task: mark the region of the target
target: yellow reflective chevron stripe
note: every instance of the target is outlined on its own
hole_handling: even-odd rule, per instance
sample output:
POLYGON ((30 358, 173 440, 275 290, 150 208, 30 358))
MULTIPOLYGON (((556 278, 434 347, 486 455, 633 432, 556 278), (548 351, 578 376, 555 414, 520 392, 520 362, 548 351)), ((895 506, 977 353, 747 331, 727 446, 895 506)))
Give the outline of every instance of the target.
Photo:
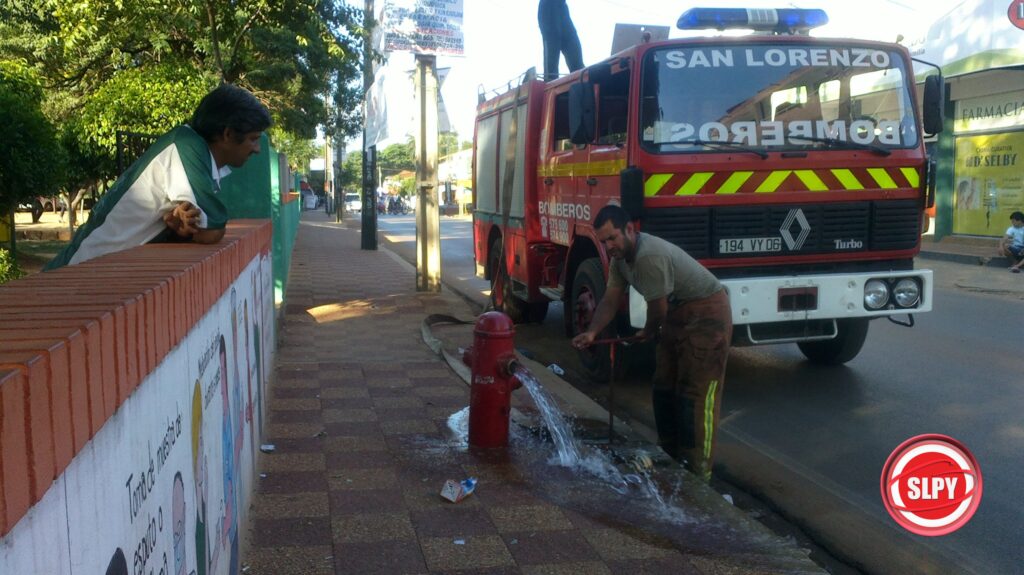
POLYGON ((703 454, 705 462, 710 462, 714 430, 715 397, 718 385, 718 380, 712 380, 709 385, 705 400, 704 413, 704 437, 703 454))
POLYGON ((645 196, 650 197, 655 196, 665 184, 672 176, 672 174, 655 174, 650 176, 645 183, 645 191, 644 189, 645 196))
POLYGON ((832 169, 831 172, 846 190, 862 190, 865 188, 852 172, 850 169, 832 169))
POLYGON ((797 170, 794 172, 801 181, 802 181, 809 191, 828 191, 828 188, 813 170, 797 170))
POLYGON ((649 175, 645 181, 645 197, 674 196, 692 196, 698 194, 728 195, 750 193, 764 194, 783 191, 790 192, 808 191, 813 192, 846 192, 919 188, 921 177, 919 167, 893 167, 850 168, 820 168, 796 170, 774 170, 730 171, 683 173, 662 173, 649 175))
POLYGON ((775 192, 785 179, 791 174, 791 170, 780 170, 776 171, 772 171, 766 179, 756 188, 755 193, 768 193, 775 192))
POLYGON ((694 195, 714 176, 714 172, 696 172, 676 191, 676 195, 694 195))
POLYGON ((743 183, 750 178, 753 173, 752 171, 738 171, 733 173, 719 189, 714 193, 719 194, 732 194, 739 190, 743 183))
POLYGON ((888 173, 884 168, 868 168, 867 171, 874 179, 880 188, 885 189, 896 189, 898 186, 888 173))
POLYGON ((899 169, 910 185, 910 186, 915 188, 919 187, 920 182, 919 173, 916 168, 903 167, 899 169))

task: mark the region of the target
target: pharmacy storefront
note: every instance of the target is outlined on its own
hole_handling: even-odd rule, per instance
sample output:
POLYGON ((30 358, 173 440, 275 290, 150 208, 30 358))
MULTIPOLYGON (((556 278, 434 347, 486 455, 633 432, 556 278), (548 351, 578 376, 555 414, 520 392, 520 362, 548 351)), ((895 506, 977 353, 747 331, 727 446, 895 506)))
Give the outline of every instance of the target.
MULTIPOLYGON (((931 26, 926 37, 909 47, 913 56, 940 66, 947 83, 947 124, 935 145, 938 168, 935 227, 936 239, 949 235, 1001 237, 1009 224, 1009 215, 1016 210, 1024 211, 1024 0, 967 0, 931 26)), ((918 65, 915 72, 920 75, 931 70, 918 65)))
POLYGON ((965 99, 955 102, 956 118, 954 122, 955 150, 952 233, 962 235, 1001 236, 1007 227, 1012 212, 1024 209, 1024 89, 1018 91, 992 96, 965 99))

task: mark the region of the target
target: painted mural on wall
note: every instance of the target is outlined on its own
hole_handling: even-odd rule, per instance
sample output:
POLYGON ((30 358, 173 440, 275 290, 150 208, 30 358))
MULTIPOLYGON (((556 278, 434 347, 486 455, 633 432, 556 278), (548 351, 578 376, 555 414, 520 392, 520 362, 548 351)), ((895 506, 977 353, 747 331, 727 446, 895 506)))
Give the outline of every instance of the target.
POLYGON ((240 573, 239 543, 254 485, 266 385, 273 346, 273 295, 269 253, 252 260, 230 289, 193 328, 188 337, 166 357, 75 459, 43 500, 0 542, 0 573, 105 573, 109 575, 217 575, 240 573), (31 548, 62 549, 60 560, 32 555, 31 548), (55 533, 68 540, 55 542, 55 533))
POLYGON ((953 233, 1001 237, 1009 224, 1009 216, 1013 211, 1024 210, 1024 131, 970 136, 957 136, 956 141, 956 158, 953 227, 953 233))

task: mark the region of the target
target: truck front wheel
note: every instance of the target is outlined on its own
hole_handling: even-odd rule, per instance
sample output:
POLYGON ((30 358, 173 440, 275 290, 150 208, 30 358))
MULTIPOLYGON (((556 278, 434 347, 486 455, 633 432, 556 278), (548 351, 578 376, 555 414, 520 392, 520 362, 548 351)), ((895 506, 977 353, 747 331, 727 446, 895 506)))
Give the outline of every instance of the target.
POLYGON ((798 347, 808 360, 812 363, 830 365, 841 365, 855 358, 862 348, 868 332, 869 320, 864 318, 837 319, 837 335, 834 339, 818 341, 799 342, 798 347))
MULTIPOLYGON (((588 328, 597 306, 604 294, 606 285, 600 258, 589 258, 581 263, 575 273, 572 290, 572 298, 568 303, 572 308, 565 313, 572 313, 572 336, 577 335, 588 328)), ((592 381, 605 382, 609 379, 611 365, 608 345, 597 345, 578 351, 581 366, 592 381)), ((625 373, 626 363, 626 353, 617 354, 616 375, 620 376, 625 373)), ((598 337, 602 339, 617 337, 614 320, 598 337)))

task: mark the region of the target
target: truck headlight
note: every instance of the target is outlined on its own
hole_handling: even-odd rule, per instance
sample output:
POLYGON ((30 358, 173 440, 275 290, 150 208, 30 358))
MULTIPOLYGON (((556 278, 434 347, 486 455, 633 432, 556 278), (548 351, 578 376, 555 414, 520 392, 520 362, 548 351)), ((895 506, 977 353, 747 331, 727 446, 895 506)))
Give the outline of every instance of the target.
POLYGON ((908 278, 904 278, 897 282, 893 289, 893 298, 898 306, 905 308, 913 307, 920 301, 920 288, 918 284, 915 280, 908 278))
POLYGON ((878 310, 884 308, 887 304, 889 300, 889 288, 885 282, 877 279, 867 281, 864 288, 864 303, 867 308, 871 310, 878 310))

